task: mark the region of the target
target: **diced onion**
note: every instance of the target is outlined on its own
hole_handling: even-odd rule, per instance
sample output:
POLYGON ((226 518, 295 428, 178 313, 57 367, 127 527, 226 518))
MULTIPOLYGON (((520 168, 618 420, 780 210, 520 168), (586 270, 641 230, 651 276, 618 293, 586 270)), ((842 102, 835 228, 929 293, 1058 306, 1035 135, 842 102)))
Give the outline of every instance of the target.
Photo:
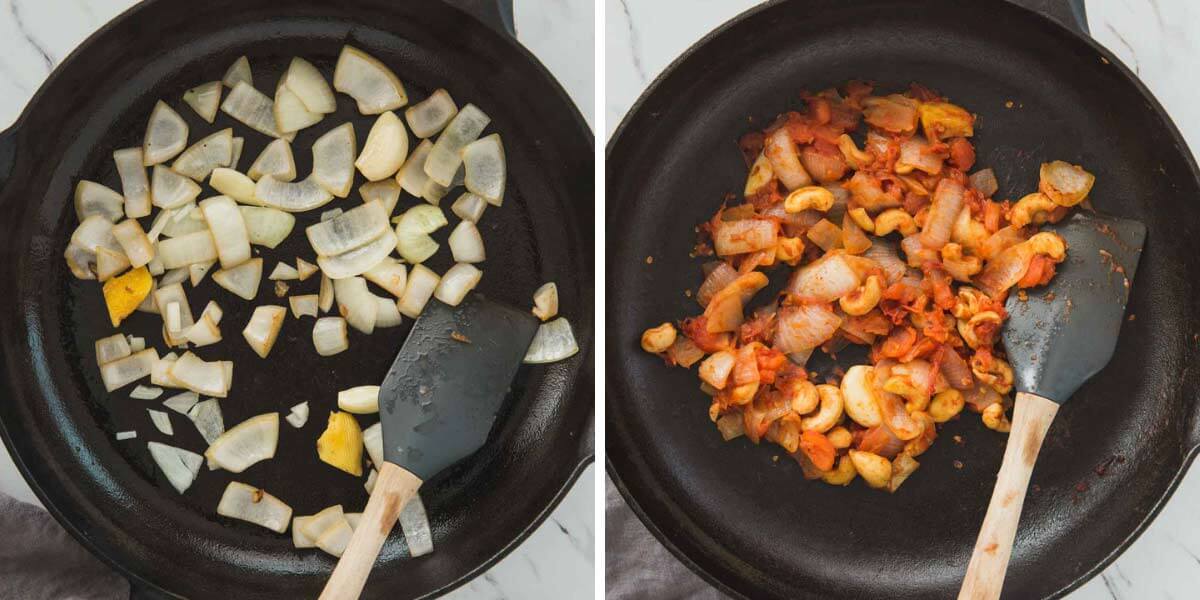
POLYGON ((423 140, 411 152, 395 178, 403 190, 417 197, 423 197, 426 187, 430 180, 424 169, 424 165, 433 147, 433 143, 428 140, 423 140))
POLYGON ((407 269, 405 265, 393 259, 386 259, 362 274, 364 278, 387 291, 398 299, 403 295, 407 282, 407 269))
POLYGON ((475 263, 484 261, 486 257, 482 238, 476 226, 470 221, 464 220, 457 225, 448 238, 448 243, 451 249, 453 258, 456 262, 469 263, 475 263))
POLYGON ((408 154, 408 136, 402 120, 390 110, 379 115, 371 129, 360 153, 354 164, 369 181, 379 181, 393 176, 403 164, 408 154))
POLYGON ((380 387, 376 385, 363 385, 339 391, 337 398, 338 407, 345 411, 356 414, 373 414, 379 412, 379 395, 380 387))
POLYGON ((859 276, 842 254, 828 254, 796 271, 788 285, 787 291, 799 297, 801 302, 814 302, 819 303, 830 302, 854 291, 860 284, 859 276))
POLYGON ((222 85, 220 81, 212 81, 190 89, 183 94, 183 101, 188 105, 203 119, 209 123, 213 123, 219 107, 222 85))
POLYGON ((199 196, 201 189, 199 185, 190 179, 163 165, 155 165, 152 172, 151 189, 151 196, 153 200, 153 205, 162 208, 175 208, 193 201, 199 196))
POLYGON ((134 219, 128 219, 112 227, 112 235, 116 238, 129 262, 134 269, 148 264, 155 254, 155 249, 146 235, 138 221, 134 219))
POLYGON ((469 221, 473 223, 478 223, 487 205, 487 201, 480 196, 468 191, 461 194, 457 200, 451 205, 451 211, 461 219, 465 221, 469 221))
POLYGON ((366 115, 377 114, 404 106, 407 102, 407 95, 403 85, 399 78, 379 60, 354 47, 348 45, 343 47, 336 64, 333 82, 334 89, 350 96, 357 102, 359 112, 366 115))
POLYGON ((228 196, 241 203, 246 204, 259 205, 260 203, 255 196, 255 182, 247 176, 231 168, 225 167, 218 167, 212 171, 208 184, 221 194, 228 196))
POLYGON ((194 324, 185 331, 184 336, 187 341, 197 347, 201 347, 217 343, 222 340, 222 336, 218 326, 219 319, 214 319, 213 315, 206 310, 194 324))
POLYGON ((164 102, 159 100, 152 111, 143 140, 143 166, 157 165, 172 158, 181 152, 186 146, 188 134, 188 125, 180 115, 164 102))
POLYGON ((245 82, 238 82, 232 89, 220 106, 220 110, 245 125, 259 132, 272 137, 288 138, 277 129, 274 114, 274 103, 272 99, 245 82))
POLYGON ((313 294, 292 296, 288 298, 291 311, 294 317, 298 319, 303 316, 311 316, 315 318, 318 316, 318 295, 313 294))
POLYGON ((367 182, 358 188, 359 193, 364 203, 368 203, 374 201, 379 201, 384 207, 386 214, 390 216, 398 202, 402 191, 402 189, 395 179, 388 178, 381 181, 367 182))
POLYGON ((295 223, 295 217, 288 213, 274 208, 251 206, 241 206, 239 209, 246 227, 250 244, 274 248, 290 235, 295 223))
POLYGON ((191 485, 198 473, 203 460, 201 456, 192 452, 157 442, 149 442, 147 446, 151 456, 170 484, 182 495, 191 485))
POLYGON ((256 307, 249 322, 243 330, 243 335, 247 342, 258 355, 263 358, 267 357, 276 341, 287 311, 281 306, 267 305, 256 307))
POLYGON ((115 437, 116 441, 122 441, 131 439, 135 439, 137 436, 137 432, 134 430, 129 430, 127 431, 122 431, 116 432, 115 437))
POLYGON ((216 196, 200 202, 199 206, 210 229, 222 267, 226 270, 251 259, 250 243, 245 223, 236 203, 228 196, 216 196))
POLYGON ((301 527, 305 526, 313 517, 311 516, 293 516, 291 525, 293 546, 298 549, 312 548, 316 547, 315 542, 301 531, 301 527))
POLYGON ((424 165, 424 171, 432 180, 445 187, 450 187, 457 171, 463 162, 462 152, 467 145, 476 140, 489 123, 491 119, 473 104, 468 104, 459 111, 442 132, 430 151, 429 156, 424 165))
POLYGON ((308 402, 306 401, 292 407, 289 413, 284 419, 295 428, 302 428, 307 422, 309 415, 309 409, 308 402))
POLYGON ((365 280, 360 277, 349 277, 342 279, 334 278, 334 286, 339 307, 339 311, 349 325, 362 333, 369 335, 374 331, 378 308, 374 295, 370 293, 365 280))
POLYGON ((92 215, 100 215, 115 223, 124 217, 124 210, 125 198, 121 195, 104 185, 87 180, 80 180, 75 187, 74 202, 77 218, 81 221, 92 215))
MULTIPOLYGON (((373 494, 374 485, 378 476, 378 472, 373 469, 368 475, 367 479, 364 483, 364 488, 369 496, 372 492, 373 494)), ((410 505, 412 502, 410 499, 410 505)))
POLYGON ((334 218, 309 226, 305 231, 307 237, 316 254, 330 256, 340 254, 360 247, 378 238, 384 231, 389 229, 388 214, 380 201, 372 201, 346 211, 334 218))
POLYGON ((268 279, 273 281, 294 280, 299 280, 299 274, 297 270, 289 264, 283 262, 279 262, 269 275, 268 279))
POLYGON ((971 174, 968 179, 972 188, 976 189, 986 197, 990 197, 998 191, 998 182, 992 168, 986 168, 971 174))
POLYGON ((312 336, 315 349, 320 356, 329 356, 337 354, 349 348, 346 320, 340 317, 321 317, 315 322, 312 336))
POLYGON ((273 104, 273 113, 277 130, 286 133, 293 133, 316 124, 323 119, 324 114, 309 111, 300 98, 285 85, 280 85, 276 91, 273 104))
POLYGON ((130 399, 147 400, 153 400, 162 395, 164 389, 157 387, 145 386, 138 384, 130 393, 130 399))
POLYGON ((302 533, 310 539, 315 540, 328 529, 336 524, 343 519, 343 507, 339 504, 330 506, 313 515, 302 524, 302 533))
POLYGON ((331 220, 339 216, 345 212, 343 209, 335 207, 335 208, 329 210, 323 211, 320 215, 320 222, 331 220))
POLYGON ((226 377, 225 366, 220 361, 207 362, 200 359, 190 352, 186 352, 169 367, 167 374, 186 388, 203 395, 221 398, 226 397, 230 384, 226 377))
POLYGON ((240 159, 244 146, 244 138, 239 136, 232 138, 232 146, 231 157, 229 165, 229 168, 236 169, 240 159))
POLYGON ((304 104, 308 111, 324 114, 335 112, 336 108, 336 101, 333 92, 328 83, 318 69, 306 60, 297 57, 292 59, 291 63, 285 76, 285 84, 304 104))
POLYGON ((199 395, 191 391, 187 391, 175 395, 163 402, 163 406, 180 414, 187 416, 189 410, 199 402, 199 395))
POLYGON ((457 106, 451 96, 445 89, 439 88, 424 100, 413 105, 406 110, 405 116, 409 126, 415 136, 422 139, 430 138, 444 128, 458 112, 457 106))
POLYGON ((329 193, 340 198, 347 197, 353 184, 355 173, 356 140, 353 125, 348 122, 320 136, 312 145, 313 167, 311 178, 329 193))
POLYGON ((274 457, 277 448, 279 419, 278 413, 270 412, 253 417, 229 429, 212 442, 205 453, 205 457, 221 468, 238 474, 255 463, 274 457))
POLYGON ((97 278, 101 281, 106 281, 130 268, 130 262, 123 252, 110 250, 104 247, 98 247, 96 253, 96 272, 97 278))
POLYGON ((296 183, 278 181, 271 176, 267 175, 258 180, 255 190, 255 197, 266 206, 289 212, 303 212, 323 206, 332 200, 333 196, 320 185, 311 177, 296 183))
POLYGON ((335 292, 332 281, 328 276, 322 274, 319 290, 318 299, 319 308, 323 312, 328 312, 332 306, 335 298, 335 292))
POLYGON ((963 207, 964 197, 964 188, 960 183, 948 178, 944 178, 939 182, 933 195, 932 202, 928 216, 920 238, 922 245, 928 248, 936 250, 945 245, 950 239, 954 223, 963 207))
POLYGON ((533 296, 534 306, 532 310, 533 314, 543 321, 547 321, 557 315, 559 306, 559 302, 557 288, 555 282, 549 282, 539 287, 535 292, 533 296))
POLYGON ((402 316, 398 309, 396 301, 389 298, 375 296, 375 300, 378 308, 376 314, 376 328, 387 328, 399 326, 403 321, 402 316))
POLYGON ((716 227, 713 238, 715 251, 718 256, 727 256, 754 252, 775 247, 777 243, 778 227, 775 222, 763 219, 744 219, 733 221, 721 221, 716 227))
POLYGON ((178 237, 159 241, 157 248, 165 269, 177 269, 191 264, 212 261, 218 259, 218 249, 210 231, 204 230, 178 237))
POLYGON ((145 349, 145 338, 132 336, 126 336, 130 348, 132 352, 139 352, 145 349))
POLYGON ((170 352, 156 360, 151 369, 150 378, 152 384, 156 386, 175 388, 182 388, 183 386, 169 376, 169 370, 178 357, 174 352, 170 352))
POLYGON ((225 431, 223 417, 218 400, 213 398, 195 403, 187 412, 187 415, 203 438, 210 445, 218 439, 225 431))
POLYGON ((402 510, 398 519, 409 549, 410 556, 414 558, 428 554, 433 551, 432 533, 429 525, 427 513, 422 500, 418 494, 413 497, 402 510))
POLYGON ((233 480, 227 486, 217 507, 217 513, 222 516, 238 519, 256 524, 278 533, 286 531, 292 517, 292 508, 284 502, 260 489, 233 480))
POLYGON ((272 176, 276 181, 287 182, 293 181, 297 174, 294 158, 289 141, 282 139, 276 139, 267 145, 262 152, 251 165, 247 173, 250 178, 256 181, 265 176, 272 176))
POLYGON ((348 523, 343 517, 331 526, 325 529, 315 541, 316 546, 326 553, 336 557, 340 557, 348 546, 353 534, 353 530, 348 523))
POLYGON ((528 349, 523 361, 527 364, 539 364, 555 362, 568 358, 578 353, 579 349, 568 321, 561 317, 540 325, 528 349))
POLYGON ((418 317, 438 286, 440 278, 436 273, 421 264, 414 264, 411 270, 404 293, 398 302, 398 309, 403 315, 414 319, 418 317))
POLYGON ((159 229, 162 236, 175 238, 200 231, 208 231, 208 226, 204 219, 203 214, 192 201, 174 209, 168 209, 161 211, 156 219, 155 225, 161 225, 159 229))
POLYGON ((382 433, 381 423, 376 423, 371 426, 363 430, 363 439, 364 447, 373 464, 377 467, 382 465, 384 461, 382 433))
POLYGON ((223 288, 246 300, 252 300, 257 294, 258 289, 262 274, 262 266, 263 262, 261 258, 253 258, 235 267, 228 269, 221 269, 213 274, 211 279, 223 288))
POLYGON ((482 277, 482 271, 468 263, 459 262, 454 265, 443 274, 434 294, 437 299, 450 306, 456 306, 465 298, 466 294, 476 286, 482 277))
POLYGON ((173 162, 171 167, 173 171, 197 181, 201 181, 207 178, 214 168, 221 167, 227 167, 231 164, 233 131, 230 127, 201 139, 187 149, 173 162))
POLYGON ((241 56, 232 63, 223 76, 222 83, 229 88, 234 88, 240 81, 252 85, 253 81, 251 68, 248 60, 246 56, 241 56))
POLYGON ((468 190, 484 198, 490 203, 497 206, 502 204, 506 181, 505 155, 502 142, 499 134, 492 134, 469 144, 461 151, 465 175, 464 183, 468 190))
POLYGON ((363 246, 335 256, 318 256, 317 261, 323 273, 335 280, 360 275, 384 260, 397 245, 396 235, 389 229, 385 229, 376 239, 363 246))
POLYGON ((409 262, 416 264, 423 262, 437 252, 439 245, 428 235, 449 223, 440 208, 430 205, 416 205, 401 215, 395 229, 397 242, 396 248, 402 258, 409 262))
POLYGON ((111 392, 150 375, 154 363, 158 361, 158 353, 154 348, 149 348, 140 352, 112 361, 100 366, 100 372, 106 391, 111 392))
POLYGON ((300 258, 296 258, 297 262, 296 268, 299 281, 304 281, 319 271, 319 267, 300 258))
POLYGON ((173 429, 168 414, 162 411, 151 409, 147 409, 154 426, 162 433, 169 436, 173 435, 173 429))
POLYGON ((192 287, 197 287, 215 264, 215 260, 202 263, 194 263, 188 266, 189 281, 192 287))
POLYGON ((150 183, 143 164, 142 151, 141 147, 135 147, 114 151, 113 156, 122 184, 122 192, 125 203, 125 213, 128 218, 141 218, 149 215, 151 211, 150 183))
POLYGON ((777 327, 773 346, 785 354, 805 351, 819 346, 833 337, 843 320, 827 306, 818 304, 807 304, 780 308, 777 314, 777 327))

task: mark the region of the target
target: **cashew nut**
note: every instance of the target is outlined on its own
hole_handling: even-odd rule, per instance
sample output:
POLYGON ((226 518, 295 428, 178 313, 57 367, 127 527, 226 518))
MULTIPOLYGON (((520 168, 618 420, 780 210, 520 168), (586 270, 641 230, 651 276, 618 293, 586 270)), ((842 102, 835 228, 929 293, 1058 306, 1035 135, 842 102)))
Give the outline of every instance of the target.
POLYGON ((965 405, 965 399, 961 391, 951 388, 938 393, 933 398, 928 408, 928 412, 935 422, 939 423, 943 423, 948 421, 960 413, 965 405))
POLYGON ((874 156, 870 153, 859 149, 851 137, 847 134, 843 134, 837 138, 837 145, 845 160, 848 165, 856 170, 860 170, 870 165, 874 161, 874 156))
POLYGON ((845 486, 852 482, 857 475, 857 471, 851 458, 847 455, 839 458, 835 468, 827 472, 823 473, 821 477, 823 481, 831 485, 845 486))
POLYGON ((676 329, 670 322, 645 330, 641 339, 641 346, 644 351, 656 354, 664 352, 675 343, 677 335, 676 329))
POLYGON ((832 208, 835 199, 831 191, 821 186, 805 186, 792 191, 786 198, 784 202, 785 211, 792 214, 799 213, 805 210, 816 210, 824 213, 832 208))
POLYGON ((865 315, 875 308, 882 297, 883 287, 881 280, 877 275, 869 275, 863 285, 848 294, 839 298, 839 305, 846 314, 853 316, 865 315))
POLYGON ((936 424, 932 417, 925 411, 917 411, 912 413, 913 419, 922 424, 922 430, 921 434, 906 443, 904 448, 903 453, 914 457, 922 454, 931 447, 937 436, 936 424))
POLYGON ((1014 376, 1011 366, 1004 360, 992 357, 989 365, 985 365, 977 353, 970 361, 972 371, 980 381, 989 385, 997 392, 1002 395, 1010 392, 1013 386, 1014 376))
POLYGON ((753 164, 747 178, 744 190, 744 196, 748 198, 756 194, 774 178, 774 171, 770 162, 764 154, 760 154, 753 164))
POLYGON ((836 449, 844 449, 849 447, 853 441, 853 436, 844 426, 837 426, 825 432, 826 437, 836 449))
POLYGON ((733 351, 723 350, 711 355, 700 364, 698 371, 700 380, 718 390, 723 390, 728 383, 728 379, 736 363, 736 356, 733 351))
POLYGON ((820 409, 816 414, 803 419, 800 426, 803 431, 815 431, 824 433, 828 431, 841 420, 843 412, 844 402, 842 391, 835 386, 824 384, 815 387, 820 399, 820 409))
POLYGON ((777 244, 775 250, 775 257, 778 261, 783 262, 791 266, 797 266, 803 255, 804 243, 801 237, 788 237, 780 236, 777 240, 777 244))
POLYGON ((818 387, 808 381, 800 379, 794 379, 791 385, 790 394, 790 405, 793 412, 798 415, 805 415, 817 408, 819 401, 818 387))
POLYGON ((1020 199, 1012 208, 1009 216, 1010 224, 1014 227, 1020 228, 1031 224, 1038 225, 1045 223, 1051 212, 1058 207, 1048 196, 1040 192, 1036 192, 1027 195, 1020 199))
POLYGON ((1058 234, 1050 232, 1039 232, 1024 243, 1036 253, 1045 255, 1056 261, 1060 261, 1065 258, 1066 248, 1065 241, 1058 234))
POLYGON ((882 415, 873 388, 874 371, 873 367, 865 365, 855 365, 848 369, 841 382, 841 390, 845 413, 853 420, 864 427, 873 427, 882 424, 882 415))
POLYGON ((874 232, 874 223, 865 209, 861 207, 856 207, 847 211, 847 213, 856 225, 857 225, 865 232, 870 233, 874 232))
POLYGON ((976 314, 967 320, 959 319, 957 323, 957 328, 960 335, 970 348, 976 349, 985 345, 979 338, 977 334, 977 327, 983 324, 990 323, 994 323, 997 329, 1002 322, 1001 316, 993 311, 985 311, 976 314))
POLYGON ((1011 429, 1011 423, 1006 415, 1003 403, 998 402, 992 404, 985 408, 982 414, 982 422, 990 429, 1000 432, 1009 432, 1011 429))
POLYGON ((891 474, 888 484, 888 491, 894 493, 911 474, 920 466, 918 462, 909 455, 901 452, 891 464, 891 474))
POLYGON ((982 260, 976 256, 964 256, 961 245, 957 243, 947 243, 942 248, 940 252, 943 265, 946 271, 959 281, 968 282, 972 276, 980 272, 983 266, 982 260))
POLYGON ((951 241, 972 249, 980 248, 991 235, 983 223, 972 218, 970 208, 965 206, 956 219, 952 229, 951 241))
POLYGON ((909 236, 915 234, 918 230, 917 225, 913 217, 901 208, 892 208, 884 211, 877 216, 874 223, 874 233, 878 236, 884 236, 895 231, 899 231, 904 236, 909 236))
POLYGON ((892 464, 888 459, 873 453, 855 450, 850 450, 848 454, 857 473, 862 476, 868 486, 877 489, 888 487, 892 477, 892 464))
POLYGON ((906 376, 898 375, 893 375, 886 380, 883 386, 883 390, 900 396, 906 399, 906 410, 911 413, 915 411, 920 411, 925 410, 930 401, 930 396, 927 390, 918 389, 906 376))
POLYGON ((990 298, 980 290, 969 286, 960 287, 956 298, 956 302, 952 310, 952 314, 958 319, 967 320, 976 314, 980 312, 985 304, 990 303, 990 298))

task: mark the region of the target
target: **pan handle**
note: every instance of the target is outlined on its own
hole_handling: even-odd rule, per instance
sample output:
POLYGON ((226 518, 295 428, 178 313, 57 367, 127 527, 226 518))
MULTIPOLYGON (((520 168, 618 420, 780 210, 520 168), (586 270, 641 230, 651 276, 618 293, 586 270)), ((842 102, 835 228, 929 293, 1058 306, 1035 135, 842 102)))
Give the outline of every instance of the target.
POLYGON ((498 32, 516 38, 514 14, 514 0, 443 0, 448 4, 466 12, 498 32))
POLYGON ((1043 15, 1079 33, 1090 37, 1090 32, 1086 15, 1084 0, 1008 0, 1008 1, 1043 15))

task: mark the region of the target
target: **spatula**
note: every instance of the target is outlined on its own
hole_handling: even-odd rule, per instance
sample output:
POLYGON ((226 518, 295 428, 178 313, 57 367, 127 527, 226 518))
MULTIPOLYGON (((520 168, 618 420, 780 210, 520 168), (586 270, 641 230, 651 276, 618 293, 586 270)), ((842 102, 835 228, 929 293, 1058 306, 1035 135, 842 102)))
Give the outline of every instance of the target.
POLYGON ((490 301, 474 293, 455 308, 431 299, 408 336, 380 388, 379 399, 384 458, 373 491, 352 538, 320 596, 321 600, 345 600, 358 598, 384 542, 404 507, 425 481, 479 449, 487 439, 491 427, 539 324, 531 313, 490 301))
POLYGON ((1147 228, 1137 221, 1079 213, 1055 229, 1068 243, 1068 256, 1048 286, 1027 291, 1027 300, 1021 301, 1015 293, 1010 295, 1005 306, 1010 316, 1001 336, 1014 374, 1014 387, 1017 391, 1011 429, 993 494, 958 599, 993 600, 1000 595, 1031 473, 1047 432, 1059 408, 1083 384, 1105 366, 1113 355, 1147 228))

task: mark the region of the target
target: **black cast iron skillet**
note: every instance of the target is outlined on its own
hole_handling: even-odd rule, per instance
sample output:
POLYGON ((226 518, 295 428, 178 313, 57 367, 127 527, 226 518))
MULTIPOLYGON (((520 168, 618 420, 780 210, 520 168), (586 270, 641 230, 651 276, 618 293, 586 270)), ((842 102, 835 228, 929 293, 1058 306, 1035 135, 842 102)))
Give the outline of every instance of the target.
POLYGON ((860 482, 844 489, 804 481, 799 468, 775 447, 723 442, 710 421, 694 370, 670 369, 638 348, 642 328, 700 312, 694 300, 682 292, 699 284, 701 260, 687 257, 695 241, 694 226, 710 217, 726 192, 740 192, 747 172, 735 142, 746 130, 763 128, 779 112, 801 106, 797 94, 865 77, 897 90, 921 81, 978 114, 978 165, 995 168, 1003 197, 1015 198, 1036 188, 1038 164, 1056 158, 1084 165, 1098 176, 1091 200, 1100 211, 1143 221, 1150 231, 1128 311, 1137 318, 1125 324, 1111 365, 1077 392, 1052 428, 1036 469, 1004 590, 1008 599, 1060 597, 1096 574, 1134 540, 1167 500, 1200 445, 1196 416, 1200 254, 1200 193, 1196 165, 1178 131, 1145 87, 1108 52, 1082 35, 1021 7, 998 1, 900 0, 774 2, 751 10, 702 40, 665 72, 632 109, 608 147, 607 465, 626 500, 661 541, 694 570, 731 595, 758 598, 945 598, 956 594, 987 504, 1006 440, 969 415, 946 426, 914 476, 894 495, 867 490, 860 482))
MULTIPOLYGON (((513 40, 443 2, 218 0, 203 2, 157 0, 131 8, 81 45, 48 79, 14 127, 0 136, 1 249, 0 350, 0 431, 18 466, 43 503, 77 539, 138 584, 168 594, 202 599, 232 592, 247 598, 316 597, 335 560, 318 552, 293 550, 290 537, 214 515, 229 473, 203 471, 186 495, 175 494, 153 465, 144 444, 153 439, 197 450, 205 445, 191 424, 174 414, 175 436, 162 436, 150 425, 145 410, 160 403, 128 399, 128 390, 105 394, 94 365, 93 340, 111 333, 98 284, 73 280, 60 256, 77 221, 70 201, 76 180, 89 177, 120 190, 110 152, 138 143, 153 103, 165 97, 197 131, 214 131, 179 101, 184 89, 219 78, 236 56, 249 55, 257 87, 269 93, 292 55, 308 57, 330 77, 341 45, 351 43, 378 57, 402 76, 414 101, 443 86, 460 102, 474 102, 488 113, 505 142, 510 180, 503 208, 489 208, 481 227, 489 251, 480 290, 492 298, 525 307, 542 281, 557 281, 564 314, 573 324, 583 352, 562 364, 521 369, 488 447, 422 488, 437 551, 412 561, 398 535, 385 546, 366 590, 366 597, 409 598, 440 594, 481 572, 518 544, 546 517, 592 455, 593 146, 591 134, 570 100, 538 62, 513 40), (136 428, 137 440, 116 443, 113 433, 136 428)), ((308 400, 313 414, 302 431, 283 424, 277 456, 235 476, 281 497, 304 515, 336 502, 360 511, 367 498, 361 480, 318 462, 314 445, 340 388, 381 381, 411 324, 350 338, 350 351, 322 361, 311 346, 311 320, 288 320, 268 361, 257 358, 239 335, 255 304, 280 303, 265 280, 253 305, 209 283, 188 294, 194 311, 215 298, 225 310, 223 343, 196 351, 205 359, 227 358, 236 362, 234 388, 222 407, 227 425, 308 400)), ((294 148, 301 176, 312 168, 308 148, 315 137, 346 120, 354 121, 360 145, 373 119, 358 115, 350 98, 339 94, 337 112, 298 136, 294 148)), ((301 231, 321 213, 301 214, 290 240, 263 255, 270 270, 277 261, 312 256, 301 231)), ((164 349, 157 317, 138 313, 120 328, 164 349)), ((269 140, 239 127, 247 142, 240 164, 243 171, 269 140)), ((317 278, 293 285, 293 293, 313 293, 317 278)), ((359 204, 356 194, 324 208, 359 204)), ((446 256, 430 265, 439 272, 450 265, 446 256)), ((235 126, 223 113, 215 127, 235 126)), ((401 209, 417 202, 406 196, 401 209)))

